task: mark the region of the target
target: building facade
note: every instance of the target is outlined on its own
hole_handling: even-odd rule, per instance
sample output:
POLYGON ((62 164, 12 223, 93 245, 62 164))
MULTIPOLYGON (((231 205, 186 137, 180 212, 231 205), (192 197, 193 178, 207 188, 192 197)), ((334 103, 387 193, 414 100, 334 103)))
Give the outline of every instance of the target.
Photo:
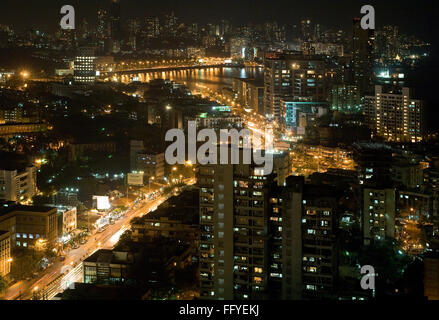
POLYGON ((200 242, 200 280, 201 298, 222 300, 236 299, 240 300, 253 299, 261 299, 266 296, 268 275, 267 245, 267 227, 268 189, 271 177, 262 175, 258 170, 249 165, 207 165, 200 167, 198 174, 198 182, 200 189, 200 225, 201 229, 200 242))
POLYGON ((11 253, 10 232, 8 231, 1 231, 0 229, 0 276, 4 277, 10 273, 11 265, 11 253))
POLYGON ((326 80, 326 69, 325 62, 320 56, 312 55, 306 55, 297 52, 295 53, 267 53, 265 57, 264 82, 264 92, 265 100, 264 107, 265 113, 273 117, 279 121, 284 121, 286 111, 282 107, 280 100, 285 97, 304 98, 308 98, 312 101, 326 101, 327 97, 326 80))
POLYGON ((95 82, 96 76, 95 62, 96 58, 95 53, 95 47, 80 47, 78 54, 75 58, 74 63, 74 79, 76 83, 81 84, 92 84, 95 82))
POLYGON ((422 141, 425 128, 425 115, 424 104, 422 100, 413 99, 410 88, 402 88, 401 92, 390 90, 384 90, 384 87, 377 85, 375 88, 375 96, 365 96, 364 114, 369 125, 376 133, 379 136, 390 142, 410 142, 414 143, 422 141))
POLYGON ((16 205, 17 206, 3 207, 0 212, 0 230, 6 230, 10 232, 11 236, 11 248, 34 248, 41 249, 56 245, 58 241, 58 223, 57 210, 56 208, 46 207, 22 206, 16 205))
POLYGON ((28 166, 24 170, 14 169, 6 169, 0 170, 0 199, 10 201, 23 202, 27 200, 31 200, 33 196, 37 194, 36 177, 36 168, 32 166, 28 166))

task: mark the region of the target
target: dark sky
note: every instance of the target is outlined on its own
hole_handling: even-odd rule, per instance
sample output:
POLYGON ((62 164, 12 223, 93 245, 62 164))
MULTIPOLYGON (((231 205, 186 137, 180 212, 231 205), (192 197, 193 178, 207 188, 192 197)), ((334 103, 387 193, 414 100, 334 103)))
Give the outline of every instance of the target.
MULTIPOLYGON (((398 24, 403 32, 422 36, 424 38, 430 38, 437 31, 437 0, 369 0, 365 1, 353 0, 326 1, 322 0, 264 0, 166 0, 121 0, 123 17, 136 16, 144 17, 159 14, 173 10, 185 22, 214 22, 222 18, 226 18, 237 24, 252 22, 273 21, 295 24, 303 17, 308 17, 328 26, 350 27, 352 17, 360 15, 360 9, 362 5, 367 4, 374 5, 376 12, 377 26, 388 24, 398 24)), ((34 26, 52 30, 57 27, 60 17, 59 11, 62 5, 71 3, 75 8, 78 22, 85 18, 91 25, 95 24, 98 2, 111 0, 0 0, 0 23, 13 24, 20 27, 27 27, 34 26)))

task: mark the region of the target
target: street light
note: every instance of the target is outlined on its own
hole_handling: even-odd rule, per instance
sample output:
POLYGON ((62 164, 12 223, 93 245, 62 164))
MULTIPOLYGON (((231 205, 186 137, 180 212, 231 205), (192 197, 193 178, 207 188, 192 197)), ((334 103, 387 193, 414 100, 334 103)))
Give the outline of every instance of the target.
POLYGON ((152 178, 151 176, 148 180, 148 185, 149 193, 151 193, 151 189, 150 186, 151 180, 154 181, 155 179, 154 175, 152 178))

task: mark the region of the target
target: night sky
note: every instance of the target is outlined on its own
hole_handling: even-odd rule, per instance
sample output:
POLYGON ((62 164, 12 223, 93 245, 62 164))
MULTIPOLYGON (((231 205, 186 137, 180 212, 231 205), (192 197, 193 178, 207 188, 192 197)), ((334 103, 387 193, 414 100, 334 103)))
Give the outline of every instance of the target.
MULTIPOLYGON (((268 21, 296 24, 302 17, 309 17, 326 26, 333 27, 340 26, 348 29, 351 24, 351 18, 360 15, 360 7, 365 4, 370 4, 374 6, 376 11, 377 26, 388 24, 395 24, 400 26, 402 32, 421 36, 424 39, 432 39, 432 30, 437 30, 437 0, 398 0, 363 1, 353 0, 327 1, 317 0, 306 0, 302 1, 290 0, 267 0, 263 1, 255 0, 161 0, 157 1, 143 0, 121 0, 123 18, 138 16, 143 17, 162 14, 173 10, 185 23, 196 22, 206 23, 218 21, 224 17, 236 24, 257 23, 268 21)), ((103 0, 1 0, 0 23, 11 24, 19 28, 26 28, 32 26, 38 27, 48 30, 53 30, 57 27, 60 17, 59 11, 62 5, 69 4, 75 6, 78 22, 85 18, 91 25, 95 25, 98 3, 103 0)))

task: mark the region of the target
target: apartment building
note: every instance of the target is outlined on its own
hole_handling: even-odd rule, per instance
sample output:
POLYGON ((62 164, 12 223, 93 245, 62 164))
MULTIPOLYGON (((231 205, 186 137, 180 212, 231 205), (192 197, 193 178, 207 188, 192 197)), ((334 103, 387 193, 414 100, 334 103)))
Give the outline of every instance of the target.
POLYGON ((395 189, 391 188, 364 188, 363 205, 363 227, 365 244, 367 244, 372 240, 382 240, 386 238, 395 238, 395 218, 396 208, 395 189))
POLYGON ((364 114, 370 127, 375 130, 377 135, 390 142, 410 142, 414 143, 422 141, 425 128, 425 114, 424 101, 415 99, 410 88, 404 87, 400 92, 394 89, 390 90, 386 90, 383 86, 377 85, 375 88, 375 96, 365 96, 364 114))
POLYGON ((36 167, 30 166, 23 169, 19 168, 0 168, 0 200, 12 201, 17 202, 23 202, 27 200, 31 200, 33 196, 37 193, 36 178, 36 167))
POLYGON ((320 56, 312 55, 305 55, 300 52, 286 52, 284 53, 267 53, 265 57, 264 82, 264 94, 265 98, 264 109, 265 113, 272 116, 278 121, 284 122, 286 110, 284 110, 280 101, 283 98, 288 97, 309 98, 313 101, 326 101, 327 97, 326 78, 326 69, 325 62, 320 56))
POLYGON ((251 165, 234 165, 207 165, 199 167, 198 176, 198 185, 200 189, 200 225, 201 229, 200 242, 200 278, 201 298, 222 300, 235 299, 239 300, 254 299, 261 299, 266 297, 268 275, 267 271, 268 267, 267 253, 268 245, 267 214, 269 187, 272 183, 272 176, 263 176, 260 170, 251 165))
POLYGON ((269 269, 270 299, 318 299, 332 297, 335 291, 338 272, 337 245, 335 234, 337 219, 337 191, 332 187, 306 184, 303 177, 289 177, 285 186, 277 189, 270 198, 270 213, 269 222, 270 238, 269 269))

